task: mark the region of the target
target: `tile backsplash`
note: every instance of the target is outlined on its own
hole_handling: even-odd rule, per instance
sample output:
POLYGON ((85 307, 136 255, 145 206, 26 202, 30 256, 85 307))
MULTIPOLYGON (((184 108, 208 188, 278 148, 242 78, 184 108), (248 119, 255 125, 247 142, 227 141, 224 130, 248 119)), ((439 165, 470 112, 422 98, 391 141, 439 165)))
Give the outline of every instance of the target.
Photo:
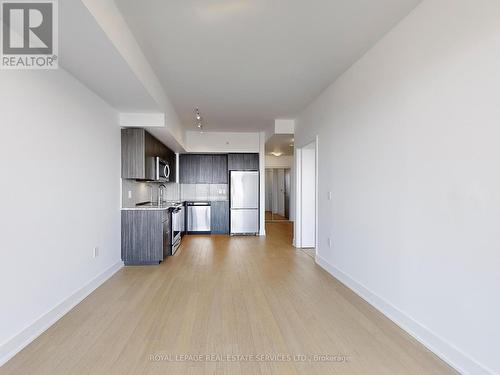
MULTIPOLYGON (((154 201, 158 199, 158 191, 160 183, 152 182, 142 182, 131 180, 122 179, 122 207, 133 207, 138 203, 152 200, 151 199, 151 191, 153 196, 154 201)), ((165 200, 170 201, 175 201, 180 200, 180 185, 176 183, 165 183, 166 188, 165 200)))
POLYGON ((192 200, 205 201, 221 201, 228 200, 229 195, 228 188, 228 184, 180 184, 180 192, 181 200, 186 201, 192 200))

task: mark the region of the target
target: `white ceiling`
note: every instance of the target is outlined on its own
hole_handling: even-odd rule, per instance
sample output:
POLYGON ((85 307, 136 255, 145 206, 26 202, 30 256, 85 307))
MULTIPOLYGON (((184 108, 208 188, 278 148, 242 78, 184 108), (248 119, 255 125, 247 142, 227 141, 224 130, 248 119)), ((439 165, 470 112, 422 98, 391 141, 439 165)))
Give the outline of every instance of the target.
POLYGON ((115 0, 173 103, 185 128, 194 129, 194 108, 199 107, 205 121, 205 130, 222 130, 241 131, 262 130, 271 126, 275 118, 292 118, 416 6, 421 0, 167 0, 115 0))
POLYGON ((61 16, 59 23, 59 47, 60 65, 96 93, 118 111, 133 112, 137 111, 146 112, 152 112, 161 110, 158 105, 132 71, 113 44, 103 32, 93 16, 81 1, 75 0, 65 0, 58 3, 61 16))

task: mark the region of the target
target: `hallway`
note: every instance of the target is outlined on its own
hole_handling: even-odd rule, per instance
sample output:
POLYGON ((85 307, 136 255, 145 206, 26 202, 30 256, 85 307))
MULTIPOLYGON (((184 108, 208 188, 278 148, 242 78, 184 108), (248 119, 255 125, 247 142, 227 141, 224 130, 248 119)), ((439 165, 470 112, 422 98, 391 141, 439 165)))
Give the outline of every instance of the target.
POLYGON ((270 223, 266 225, 268 237, 186 236, 179 253, 157 267, 134 267, 124 268, 0 369, 1 374, 312 374, 452 374, 453 370, 316 265, 311 257, 291 246, 291 223, 270 223), (208 360, 190 356, 188 361, 180 355, 213 355, 208 360), (323 354, 328 358, 314 358, 323 354), (227 355, 244 357, 220 357, 227 355))

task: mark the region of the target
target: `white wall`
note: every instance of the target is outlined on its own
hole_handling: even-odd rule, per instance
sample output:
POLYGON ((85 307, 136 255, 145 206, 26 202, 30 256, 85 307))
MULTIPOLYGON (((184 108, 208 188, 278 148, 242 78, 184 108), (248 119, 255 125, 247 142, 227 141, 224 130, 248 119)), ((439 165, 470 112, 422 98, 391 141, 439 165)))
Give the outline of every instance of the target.
POLYGON ((56 71, 0 71, 0 106, 1 120, 0 157, 2 209, 0 228, 1 248, 0 293, 1 297, 0 320, 0 364, 53 322, 58 317, 120 267, 120 130, 117 124, 117 114, 103 102, 66 72, 61 69, 56 71), (99 246, 99 257, 92 258, 94 246, 99 246))
POLYGON ((187 152, 215 152, 219 153, 230 152, 260 152, 260 134, 257 132, 246 133, 230 132, 207 132, 201 133, 197 131, 187 131, 185 137, 186 141, 185 144, 187 152))
POLYGON ((292 168, 293 164, 294 157, 291 155, 283 155, 278 157, 273 155, 267 155, 266 154, 265 159, 266 168, 292 168))
POLYGON ((295 128, 295 119, 276 119, 275 122, 274 129, 274 133, 277 134, 294 134, 295 128))
POLYGON ((295 140, 300 144, 319 134, 319 262, 448 361, 465 373, 478 374, 500 371, 499 341, 500 331, 500 299, 497 294, 500 283, 500 175, 499 171, 500 149, 500 2, 487 0, 425 0, 419 7, 321 95, 299 116, 295 140), (333 237, 333 248, 327 248, 327 236, 333 237), (333 201, 327 201, 327 191, 333 191, 333 201))

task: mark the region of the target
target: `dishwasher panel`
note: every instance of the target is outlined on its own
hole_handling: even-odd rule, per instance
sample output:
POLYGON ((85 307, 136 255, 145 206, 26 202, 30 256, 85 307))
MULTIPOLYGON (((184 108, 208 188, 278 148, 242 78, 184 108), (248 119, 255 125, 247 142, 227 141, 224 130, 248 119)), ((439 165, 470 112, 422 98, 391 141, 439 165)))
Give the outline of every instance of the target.
POLYGON ((211 208, 210 204, 204 204, 197 202, 189 202, 187 205, 187 232, 211 232, 211 208))

